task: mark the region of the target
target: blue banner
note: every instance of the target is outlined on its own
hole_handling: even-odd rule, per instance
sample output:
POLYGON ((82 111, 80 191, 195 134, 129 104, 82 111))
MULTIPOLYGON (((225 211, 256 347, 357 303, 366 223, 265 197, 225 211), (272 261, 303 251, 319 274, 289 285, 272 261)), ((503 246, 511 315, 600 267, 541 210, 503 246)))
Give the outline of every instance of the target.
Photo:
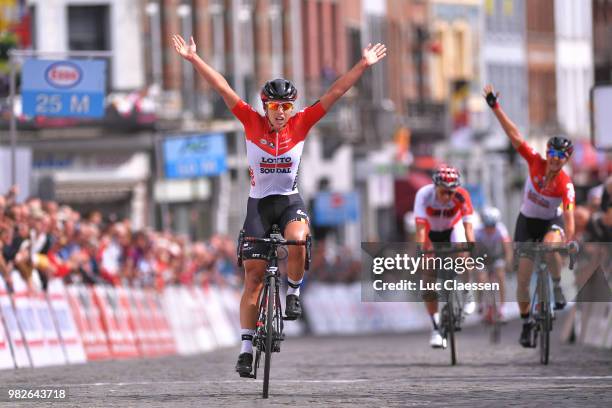
POLYGON ((106 60, 51 60, 29 59, 24 62, 22 73, 22 91, 23 111, 25 115, 32 116, 91 118, 100 118, 104 116, 105 83, 106 79, 106 60))
POLYGON ((208 134, 204 135, 182 136, 170 137, 164 140, 163 147, 165 177, 171 179, 176 179, 215 176, 227 171, 227 165, 226 160, 227 154, 225 134, 208 134))
POLYGON ((356 222, 359 218, 359 197, 357 192, 341 193, 321 192, 315 197, 314 206, 314 223, 318 226, 335 226, 344 224, 348 222, 356 222))

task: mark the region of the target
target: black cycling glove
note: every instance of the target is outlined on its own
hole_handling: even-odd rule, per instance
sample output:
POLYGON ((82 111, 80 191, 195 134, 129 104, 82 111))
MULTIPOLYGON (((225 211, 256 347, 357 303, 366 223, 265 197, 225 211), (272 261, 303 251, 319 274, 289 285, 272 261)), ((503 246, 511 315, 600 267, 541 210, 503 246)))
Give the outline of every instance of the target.
POLYGON ((500 94, 495 94, 492 92, 490 92, 486 94, 486 101, 489 106, 493 109, 497 107, 498 103, 498 95, 500 94))

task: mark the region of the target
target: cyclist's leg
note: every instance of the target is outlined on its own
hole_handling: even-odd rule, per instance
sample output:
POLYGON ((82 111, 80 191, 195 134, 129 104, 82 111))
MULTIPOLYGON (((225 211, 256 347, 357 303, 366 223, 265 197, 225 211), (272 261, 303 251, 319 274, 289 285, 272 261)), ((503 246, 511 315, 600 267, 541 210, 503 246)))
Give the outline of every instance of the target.
POLYGON ((516 292, 518 305, 523 324, 519 342, 524 347, 532 347, 531 331, 533 326, 530 317, 530 300, 529 287, 534 265, 530 254, 523 252, 523 246, 528 245, 532 242, 541 240, 546 231, 539 231, 540 228, 530 227, 529 223, 536 223, 537 221, 533 219, 529 219, 520 212, 516 224, 514 239, 518 245, 517 252, 518 259, 517 282, 517 288, 516 292))
MULTIPOLYGON (((566 301, 560 285, 561 275, 561 267, 562 261, 560 253, 551 253, 546 256, 547 263, 553 283, 555 303, 555 309, 562 309, 566 306, 566 301)), ((544 238, 544 243, 555 244, 559 244, 564 242, 564 232, 561 220, 554 220, 544 238)))
POLYGON ((514 238, 517 245, 518 266, 517 277, 517 291, 516 289, 518 307, 522 317, 527 318, 529 314, 530 302, 529 286, 533 269, 533 260, 530 254, 524 252, 522 247, 530 245, 530 243, 541 240, 545 232, 538 234, 537 228, 529 227, 529 222, 535 222, 534 219, 529 219, 519 212, 516 224, 514 238))
MULTIPOLYGON (((259 244, 244 243, 242 250, 244 261, 245 275, 244 288, 240 303, 241 350, 235 370, 241 374, 249 374, 251 370, 253 357, 252 340, 255 332, 258 309, 258 299, 263 283, 267 261, 267 246, 259 244)), ((265 237, 270 226, 267 220, 267 214, 260 212, 260 204, 258 199, 249 198, 246 217, 243 228, 247 237, 265 237)))
POLYGON ((263 285, 263 281, 267 264, 267 260, 260 260, 253 259, 244 261, 245 273, 244 289, 243 292, 240 305, 240 320, 241 328, 254 330, 256 326, 258 307, 258 297, 263 285))
POLYGON ((500 289, 499 294, 498 312, 499 316, 503 318, 505 310, 504 311, 505 299, 505 292, 506 270, 506 264, 504 259, 497 259, 493 265, 494 273, 496 277, 500 289))
MULTIPOLYGON (((467 242, 466 234, 465 229, 463 222, 459 221, 453 226, 450 237, 450 243, 463 243, 467 242)), ((463 310, 465 314, 472 314, 476 309, 476 303, 473 291, 467 290, 465 293, 465 297, 463 306, 463 310)), ((465 269, 463 273, 459 274, 459 279, 468 284, 471 280, 471 272, 470 268, 463 268, 465 269)), ((456 256, 465 258, 465 257, 469 256, 469 253, 463 253, 456 256)))
MULTIPOLYGON (((287 264, 288 286, 285 311, 288 318, 295 319, 299 317, 302 313, 301 306, 299 299, 300 291, 300 287, 303 282, 306 251, 305 246, 288 246, 288 260, 287 264)), ((309 226, 309 218, 302 200, 298 194, 288 196, 289 204, 286 209, 282 212, 280 219, 280 226, 283 231, 284 239, 293 240, 305 240, 310 233, 309 226)))

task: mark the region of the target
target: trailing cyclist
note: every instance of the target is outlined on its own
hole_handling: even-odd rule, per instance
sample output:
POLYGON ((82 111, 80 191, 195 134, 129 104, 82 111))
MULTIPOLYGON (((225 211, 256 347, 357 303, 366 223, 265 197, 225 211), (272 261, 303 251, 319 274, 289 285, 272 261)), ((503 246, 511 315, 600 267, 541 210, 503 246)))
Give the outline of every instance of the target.
MULTIPOLYGON (((574 217, 575 195, 573 183, 568 175, 562 169, 572 155, 573 147, 571 140, 560 136, 550 138, 547 143, 546 159, 539 155, 522 137, 517 127, 504 112, 499 103, 499 93, 496 93, 490 84, 484 88, 484 97, 516 150, 527 162, 529 169, 529 176, 525 183, 524 196, 516 224, 514 239, 516 243, 541 242, 549 244, 574 242, 575 226, 574 217)), ((519 263, 517 278, 517 298, 520 312, 523 319, 523 327, 519 341, 523 347, 531 347, 531 332, 533 325, 529 318, 530 303, 529 296, 529 285, 533 268, 533 261, 530 255, 518 249, 519 263)), ((565 308, 566 302, 560 283, 561 275, 561 259, 559 254, 548 254, 547 259, 553 282, 555 309, 565 308)))
MULTIPOLYGON (((260 93, 265 115, 261 115, 238 96, 223 76, 212 68, 198 56, 193 38, 188 45, 180 35, 173 35, 173 41, 176 52, 192 64, 201 76, 223 99, 226 105, 244 126, 246 135, 247 157, 251 182, 246 217, 243 228, 247 236, 262 238, 268 235, 273 224, 278 224, 285 238, 291 240, 305 240, 309 232, 309 220, 304 203, 297 189, 297 175, 305 139, 309 130, 328 112, 334 103, 352 87, 366 70, 386 56, 386 48, 383 44, 369 45, 363 51, 361 60, 332 84, 329 90, 314 104, 292 115, 298 92, 294 85, 286 79, 276 79, 266 82, 260 93)), ((257 299, 262 287, 267 259, 266 245, 246 243, 243 248, 245 272, 245 286, 240 305, 240 316, 242 345, 236 368, 238 374, 247 375, 252 372, 253 352, 252 342, 257 318, 257 299)), ((288 247, 288 286, 285 311, 287 319, 296 319, 301 315, 300 288, 304 274, 305 247, 301 246, 288 247)))
POLYGON ((511 240, 507 228, 500 219, 501 215, 500 211, 494 207, 486 207, 482 212, 481 216, 482 224, 475 231, 475 240, 486 255, 486 267, 480 275, 480 281, 485 282, 490 276, 495 275, 500 286, 499 295, 499 304, 497 308, 497 312, 499 320, 504 321, 505 283, 506 270, 512 263, 512 251, 511 240))
MULTIPOLYGON (((416 244, 422 246, 429 246, 433 243, 450 243, 475 242, 472 225, 474 214, 469 193, 461 187, 460 174, 456 168, 450 166, 442 165, 434 172, 432 184, 425 185, 418 190, 415 199, 414 212, 416 220, 416 244)), ((430 316, 433 328, 430 340, 430 345, 435 348, 444 347, 443 339, 439 331, 440 316, 438 310, 438 303, 435 292, 427 292, 423 296, 427 311, 430 316)), ((474 312, 476 305, 472 292, 468 290, 464 310, 467 315, 474 312)))

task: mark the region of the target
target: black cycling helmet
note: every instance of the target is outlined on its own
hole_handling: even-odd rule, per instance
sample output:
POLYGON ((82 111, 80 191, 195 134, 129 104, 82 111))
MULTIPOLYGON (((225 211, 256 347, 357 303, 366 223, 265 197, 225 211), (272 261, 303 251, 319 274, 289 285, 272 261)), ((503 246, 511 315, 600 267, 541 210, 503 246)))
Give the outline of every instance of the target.
POLYGON ((270 81, 266 82, 261 91, 261 99, 264 103, 270 100, 288 101, 293 102, 297 99, 297 90, 291 81, 284 79, 275 79, 270 81))
POLYGON ((564 152, 567 158, 569 158, 573 152, 574 149, 572 141, 564 137, 560 136, 554 136, 549 139, 547 143, 547 149, 553 149, 559 151, 564 152))

